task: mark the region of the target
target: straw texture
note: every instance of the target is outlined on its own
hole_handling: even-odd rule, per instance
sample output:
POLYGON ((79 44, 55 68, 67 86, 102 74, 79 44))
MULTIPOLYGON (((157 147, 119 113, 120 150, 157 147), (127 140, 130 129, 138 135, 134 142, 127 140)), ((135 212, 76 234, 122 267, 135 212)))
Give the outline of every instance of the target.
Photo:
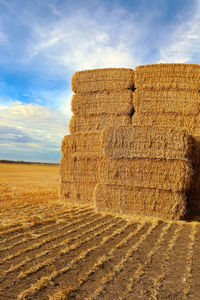
POLYGON ((132 125, 135 126, 141 125, 143 124, 149 126, 155 125, 168 126, 169 124, 180 128, 184 128, 187 130, 189 134, 194 135, 200 135, 200 115, 188 116, 178 115, 180 114, 174 113, 164 113, 166 114, 159 113, 152 111, 154 112, 144 113, 135 113, 132 119, 132 125))
POLYGON ((78 183, 71 182, 61 181, 61 191, 60 196, 61 200, 62 200, 71 204, 90 204, 90 206, 93 202, 93 195, 96 184, 92 184, 78 183))
POLYGON ((128 90, 124 91, 112 92, 103 92, 76 94, 72 96, 71 106, 73 113, 82 115, 83 116, 89 114, 109 114, 113 115, 113 113, 121 115, 124 114, 128 114, 128 115, 132 113, 133 106, 132 99, 132 92, 128 90))
POLYGON ((157 189, 137 188, 132 188, 121 186, 115 186, 98 184, 95 189, 94 196, 95 205, 98 211, 118 213, 118 214, 139 215, 153 216, 160 217, 168 219, 178 219, 182 218, 185 214, 186 210, 186 198, 184 193, 170 192, 157 189))
POLYGON ((99 168, 99 175, 100 183, 104 184, 113 185, 120 185, 132 187, 141 187, 158 189, 176 191, 184 191, 189 189, 191 183, 192 173, 192 169, 191 165, 189 161, 174 160, 158 159, 140 158, 126 159, 111 159, 108 157, 104 157, 101 162, 99 168))
POLYGON ((61 151, 62 155, 69 154, 70 154, 72 158, 73 156, 77 157, 90 158, 101 158, 102 156, 101 141, 102 137, 100 132, 92 132, 92 134, 88 132, 84 133, 77 133, 65 136, 62 142, 61 149, 61 151))
POLYGON ((200 66, 193 64, 157 64, 155 65, 148 65, 136 67, 135 72, 135 86, 141 88, 167 89, 190 90, 198 90, 199 86, 200 74, 200 66))
POLYGON ((60 173, 62 180, 77 183, 79 182, 84 183, 87 185, 89 183, 98 183, 99 181, 98 167, 100 162, 100 159, 72 157, 69 155, 64 155, 66 156, 62 156, 60 163, 60 173))
POLYGON ((102 143, 104 147, 104 153, 110 157, 114 159, 123 158, 131 158, 135 157, 142 158, 160 158, 171 159, 188 160, 188 156, 191 154, 192 148, 192 143, 191 138, 188 134, 186 130, 177 128, 172 126, 120 126, 116 127, 107 127, 103 133, 102 143))
POLYGON ((130 88, 131 82, 135 81, 134 80, 134 72, 132 69, 120 68, 114 69, 116 68, 108 68, 106 69, 97 69, 77 72, 73 75, 72 80, 72 90, 76 93, 94 92, 96 91, 100 92, 101 91, 117 91, 130 88))
POLYGON ((109 114, 89 115, 89 114, 85 116, 76 115, 72 116, 71 121, 70 119, 69 129, 70 133, 86 132, 93 131, 102 131, 106 126, 113 125, 131 125, 132 121, 129 115, 123 115, 109 114))

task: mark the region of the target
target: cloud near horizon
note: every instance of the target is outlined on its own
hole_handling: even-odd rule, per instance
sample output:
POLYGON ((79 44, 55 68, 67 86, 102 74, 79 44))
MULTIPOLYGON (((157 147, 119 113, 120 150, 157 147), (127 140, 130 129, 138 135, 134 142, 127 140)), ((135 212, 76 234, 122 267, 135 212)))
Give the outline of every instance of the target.
POLYGON ((0 158, 6 158, 17 159, 25 156, 27 160, 58 161, 60 157, 59 150, 62 136, 67 133, 67 129, 70 117, 71 85, 70 81, 73 73, 78 70, 111 67, 124 67, 133 68, 137 65, 164 62, 200 63, 200 0, 157 0, 153 1, 143 0, 122 1, 118 0, 113 0, 109 2, 97 0, 91 1, 48 0, 44 2, 37 0, 30 1, 2 0, 0 4, 0 66, 1 70, 0 79, 0 139, 1 143, 0 158))

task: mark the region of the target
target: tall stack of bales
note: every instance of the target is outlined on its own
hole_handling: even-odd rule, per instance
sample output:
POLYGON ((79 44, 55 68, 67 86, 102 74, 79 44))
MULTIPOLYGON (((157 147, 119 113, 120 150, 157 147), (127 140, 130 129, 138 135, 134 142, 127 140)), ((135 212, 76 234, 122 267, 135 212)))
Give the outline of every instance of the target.
POLYGON ((192 146, 191 139, 186 130, 176 128, 172 126, 130 126, 122 127, 107 127, 103 133, 102 142, 102 148, 104 152, 104 156, 101 162, 99 170, 99 176, 100 184, 96 186, 94 197, 97 210, 128 214, 150 215, 155 216, 173 219, 179 219, 183 217, 187 210, 187 204, 186 193, 190 186, 192 169, 191 171, 190 159, 192 146))
POLYGON ((133 100, 135 111, 132 121, 132 125, 173 125, 181 128, 185 128, 193 137, 194 145, 193 157, 192 158, 194 172, 192 186, 189 194, 188 195, 190 209, 192 214, 200 214, 200 156, 199 151, 200 121, 200 66, 192 64, 161 64, 157 65, 149 65, 136 67, 135 72, 135 82, 136 90, 133 96, 133 100))
POLYGON ((71 134, 65 137, 62 144, 62 157, 60 165, 61 183, 61 198, 73 203, 93 203, 93 193, 95 186, 99 181, 98 176, 98 169, 99 163, 102 157, 101 148, 101 131, 108 125, 130 125, 133 110, 132 93, 132 89, 134 78, 134 71, 130 69, 113 69, 103 69, 83 71, 75 73, 72 79, 72 89, 75 93, 72 97, 72 110, 74 114, 71 119, 69 129, 71 134))

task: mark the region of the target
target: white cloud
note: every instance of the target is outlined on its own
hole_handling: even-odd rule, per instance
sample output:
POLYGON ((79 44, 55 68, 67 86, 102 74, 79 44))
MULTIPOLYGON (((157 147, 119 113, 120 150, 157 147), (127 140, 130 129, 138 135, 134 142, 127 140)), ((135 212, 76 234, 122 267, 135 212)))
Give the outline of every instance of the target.
POLYGON ((194 62, 199 63, 200 55, 199 56, 200 50, 200 1, 196 0, 193 8, 194 12, 187 21, 185 15, 180 16, 180 23, 174 30, 172 35, 166 39, 166 43, 160 48, 160 62, 174 62, 187 63, 194 62))
POLYGON ((61 17, 55 22, 51 22, 45 26, 37 23, 33 27, 32 38, 28 40, 26 57, 25 55, 24 61, 33 61, 36 59, 43 59, 43 62, 48 62, 49 66, 48 72, 52 68, 64 68, 73 70, 108 67, 130 67, 137 63, 133 55, 136 48, 136 44, 141 35, 145 30, 145 26, 138 27, 134 21, 133 13, 129 13, 120 9, 109 12, 102 8, 94 15, 84 10, 80 10, 74 15, 65 17, 61 17), (137 27, 137 31, 132 29, 137 27))
POLYGON ((28 154, 28 151, 39 151, 45 153, 49 151, 55 151, 59 152, 61 141, 64 135, 68 133, 67 126, 67 120, 65 115, 58 111, 53 111, 48 108, 42 106, 37 104, 24 104, 18 101, 13 102, 13 103, 3 107, 1 107, 0 114, 0 130, 1 152, 3 146, 6 154, 6 149, 16 151, 25 151, 25 149, 28 154))

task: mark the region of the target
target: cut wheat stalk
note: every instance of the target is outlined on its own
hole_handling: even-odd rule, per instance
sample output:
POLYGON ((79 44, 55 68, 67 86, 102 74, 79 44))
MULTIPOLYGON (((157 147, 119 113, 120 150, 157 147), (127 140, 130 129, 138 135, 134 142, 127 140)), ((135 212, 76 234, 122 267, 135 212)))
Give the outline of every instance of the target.
MULTIPOLYGON (((101 229, 100 228, 107 225, 112 222, 119 222, 114 218, 110 220, 108 220, 95 226, 92 226, 91 229, 88 230, 88 229, 84 231, 79 234, 74 236, 71 238, 65 238, 57 244, 53 244, 51 247, 51 250, 59 247, 70 243, 82 237, 95 231, 96 233, 98 234, 98 231, 97 232, 96 231, 97 230, 101 229)), ((42 252, 37 254, 36 255, 35 257, 30 259, 28 258, 27 258, 19 264, 11 266, 8 270, 4 272, 4 276, 6 276, 10 273, 20 269, 22 267, 28 263, 29 263, 48 254, 49 254, 50 250, 46 250, 42 252)), ((105 217, 102 218, 102 219, 103 220, 105 217)), ((90 224, 92 224, 91 222, 90 224)))
MULTIPOLYGON (((0 252, 8 251, 9 250, 16 246, 18 246, 20 244, 31 241, 31 240, 35 240, 39 238, 42 238, 48 235, 53 233, 58 230, 54 225, 53 230, 48 231, 43 234, 35 234, 31 233, 29 236, 25 237, 19 241, 16 242, 11 244, 10 246, 7 246, 3 248, 0 248, 0 252)), ((67 223, 67 225, 65 220, 63 223, 66 225, 64 225, 60 228, 58 229, 61 230, 62 230, 67 227, 70 226, 71 223, 67 223)), ((85 216, 84 214, 84 217, 88 215, 87 213, 85 216)), ((81 215, 82 216, 82 214, 78 217, 79 219, 81 215)), ((48 230, 48 227, 44 227, 47 228, 48 230)), ((51 227, 53 226, 48 226, 51 227)), ((76 217, 75 218, 76 220, 76 217)), ((73 226, 73 223, 72 224, 73 226)))
POLYGON ((148 229, 146 233, 147 234, 142 235, 142 236, 133 246, 129 248, 125 255, 120 261, 119 263, 115 265, 114 269, 105 276, 102 281, 101 284, 92 294, 88 299, 90 300, 98 298, 102 293, 104 291, 105 285, 109 282, 113 280, 114 276, 124 269, 124 264, 125 264, 129 258, 129 257, 133 255, 133 253, 137 251, 141 245, 145 240, 150 233, 158 226, 159 222, 154 222, 148 229))
MULTIPOLYGON (((0 236, 2 237, 4 235, 10 234, 16 232, 20 230, 23 230, 31 228, 37 225, 45 224, 46 223, 50 221, 55 220, 56 217, 58 217, 54 215, 49 218, 45 218, 45 220, 41 220, 34 222, 36 221, 31 222, 31 224, 28 224, 22 225, 16 228, 11 228, 7 230, 5 228, 5 230, 0 232, 0 236)), ((90 209, 86 208, 85 210, 79 209, 77 213, 76 211, 73 215, 73 216, 80 213, 87 211, 92 213, 92 209, 90 209)), ((59 215, 65 216, 65 213, 63 213, 63 212, 59 215)), ((67 212, 66 212, 67 215, 69 213, 67 212)))
MULTIPOLYGON (((108 241, 114 237, 121 234, 124 231, 130 226, 130 223, 128 223, 121 228, 117 228, 112 234, 105 237, 102 240, 98 245, 95 245, 89 249, 85 250, 84 250, 69 263, 66 266, 59 270, 54 271, 54 272, 49 275, 49 282, 45 281, 45 285, 43 285, 43 277, 39 280, 38 284, 40 285, 40 289, 41 289, 48 285, 50 281, 51 281, 55 280, 58 276, 67 272, 72 268, 75 263, 89 255, 92 251, 94 251, 105 244, 108 241)), ((28 296, 32 296, 39 290, 37 289, 34 290, 34 285, 27 290, 26 295, 28 296)), ((107 256, 103 255, 100 259, 95 266, 100 266, 107 256)), ((66 254, 69 250, 69 248, 65 248, 67 249, 62 250, 61 255, 66 254)), ((118 243, 118 247, 121 247, 125 242, 126 244, 127 238, 125 241, 121 242, 118 243)), ((134 231, 134 234, 140 230, 142 229, 143 225, 142 225, 138 227, 138 230, 134 231)), ((115 247, 110 250, 111 255, 114 251, 115 247)), ((130 239, 133 234, 133 233, 131 233, 132 234, 128 234, 130 239)), ((102 232, 106 231, 105 230, 104 228, 102 232)), ((91 270, 88 272, 92 272, 91 270)))
POLYGON ((126 290, 121 299, 125 300, 127 296, 133 293, 134 288, 134 284, 137 284, 141 279, 142 273, 143 275, 145 271, 147 266, 151 263, 152 259, 152 258, 155 254, 155 252, 159 246, 163 241, 171 225, 171 223, 169 223, 165 225, 165 226, 162 230, 160 235, 158 239, 154 245, 153 249, 149 252, 144 263, 139 265, 137 269, 134 273, 130 278, 129 281, 126 286, 126 290))
MULTIPOLYGON (((126 225, 122 227, 115 230, 112 235, 107 236, 103 238, 99 245, 95 245, 89 249, 85 250, 84 250, 69 263, 66 266, 59 270, 54 271, 47 277, 41 277, 39 281, 38 280, 37 285, 33 284, 30 288, 24 291, 22 295, 19 295, 19 297, 29 297, 34 295, 39 290, 38 285, 41 289, 48 285, 51 281, 55 280, 58 276, 69 271, 75 263, 84 258, 92 251, 93 251, 98 248, 104 244, 110 239, 124 231, 129 225, 130 224, 126 224, 126 225), (43 280, 45 279, 43 278, 49 278, 47 279, 43 280)), ((76 242, 71 248, 67 247, 59 252, 59 255, 55 258, 50 259, 46 260, 46 265, 52 263, 58 259, 58 257, 67 254, 69 251, 74 250, 81 246, 81 242, 76 242)), ((98 234, 99 235, 104 232, 110 229, 110 228, 115 225, 111 225, 106 228, 107 229, 103 228, 98 234)), ((36 271, 44 266, 43 262, 38 268, 33 270, 29 270, 29 274, 36 271)), ((84 242, 88 241, 92 238, 90 237, 91 238, 87 238, 84 242)), ((22 276, 21 274, 20 278, 24 278, 23 274, 22 276)), ((24 298, 18 298, 21 299, 26 299, 24 298)))
POLYGON ((180 234, 181 228, 182 230, 183 225, 179 224, 179 226, 177 226, 177 228, 169 244, 168 245, 167 250, 168 250, 164 257, 164 260, 161 271, 158 275, 158 276, 153 279, 154 283, 154 286, 152 294, 153 299, 157 299, 158 295, 159 295, 159 291, 162 284, 162 282, 165 276, 165 266, 167 261, 169 261, 171 254, 172 253, 175 246, 175 244, 180 234))
POLYGON ((182 279, 184 283, 184 296, 185 300, 187 300, 190 294, 190 281, 192 278, 192 264, 193 250, 195 242, 197 231, 197 226, 199 226, 195 223, 193 223, 192 226, 192 228, 190 236, 190 241, 188 245, 188 254, 186 264, 186 274, 184 274, 182 279))
MULTIPOLYGON (((66 233, 65 233, 59 234, 58 233, 53 236, 55 237, 50 236, 40 242, 34 244, 24 249, 22 249, 15 253, 7 256, 2 259, 1 258, 0 265, 1 265, 5 262, 17 257, 30 251, 41 248, 45 243, 48 243, 52 241, 55 241, 56 239, 66 235, 66 233)), ((67 224, 65 228, 80 224, 78 228, 90 225, 92 222, 90 218, 92 217, 88 217, 87 219, 85 217, 84 222, 85 220, 89 219, 89 221, 81 225, 80 222, 80 220, 74 222, 70 224, 67 224)), ((70 234, 78 230, 77 229, 76 227, 75 229, 71 229, 69 232, 68 230, 67 234, 70 234)), ((101 217, 99 217, 94 220, 95 222, 96 220, 101 217)))

